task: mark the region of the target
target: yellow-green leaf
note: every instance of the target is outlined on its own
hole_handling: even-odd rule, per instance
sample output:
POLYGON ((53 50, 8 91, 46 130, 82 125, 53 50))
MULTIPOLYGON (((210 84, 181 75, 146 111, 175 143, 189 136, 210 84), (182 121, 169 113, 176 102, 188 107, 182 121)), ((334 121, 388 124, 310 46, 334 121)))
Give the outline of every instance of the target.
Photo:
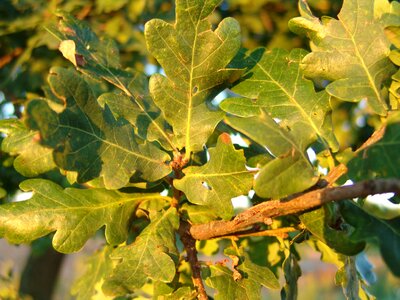
POLYGON ((155 281, 171 282, 175 276, 176 269, 175 264, 178 258, 177 250, 175 244, 175 232, 178 228, 179 224, 179 218, 176 209, 172 207, 169 210, 154 214, 150 216, 151 222, 141 233, 132 244, 118 248, 112 254, 113 259, 123 259, 116 267, 110 277, 106 279, 103 289, 108 295, 119 295, 143 286, 149 278, 155 281))
POLYGON ((190 202, 195 204, 208 206, 211 209, 219 216, 225 219, 231 218, 233 214, 233 207, 231 202, 231 198, 242 195, 247 195, 252 186, 253 176, 246 168, 246 161, 242 150, 235 150, 230 139, 229 135, 225 133, 221 135, 218 139, 216 147, 209 149, 210 159, 204 166, 191 166, 183 170, 185 175, 182 179, 174 180, 174 187, 184 192, 190 202))
POLYGON ((231 18, 224 19, 215 30, 211 30, 211 25, 207 19, 220 0, 205 1, 207 0, 190 1, 178 0, 176 4, 176 23, 172 25, 162 20, 154 19, 145 24, 145 35, 148 48, 164 69, 166 77, 157 73, 150 78, 150 91, 156 104, 162 111, 165 118, 172 126, 176 137, 174 142, 178 149, 185 148, 187 158, 194 151, 200 151, 217 124, 222 119, 223 113, 219 111, 210 110, 206 104, 225 88, 227 82, 236 74, 237 70, 226 68, 241 46, 239 22, 231 18))
POLYGON ((374 5, 376 1, 370 0, 344 0, 342 8, 336 19, 326 16, 321 19, 314 16, 308 6, 306 1, 299 1, 302 17, 293 18, 288 24, 292 31, 306 35, 312 42, 312 52, 303 58, 302 67, 306 75, 313 78, 321 77, 332 81, 326 88, 327 92, 333 96, 345 101, 357 102, 365 98, 375 113, 385 116, 389 108, 385 94, 381 92, 383 80, 392 74, 395 70, 388 57, 390 52, 390 44, 385 35, 383 22, 374 15, 374 5))
POLYGON ((320 137, 326 148, 330 147, 335 151, 339 148, 333 133, 330 113, 331 109, 329 101, 330 97, 325 91, 315 92, 313 84, 310 80, 305 79, 299 65, 301 61, 307 54, 306 50, 295 49, 290 52, 280 49, 270 51, 260 48, 246 54, 246 64, 248 68, 240 80, 236 82, 232 90, 236 93, 247 98, 228 98, 221 104, 221 108, 228 112, 241 117, 249 117, 258 115, 261 108, 273 118, 277 118, 290 128, 301 127, 305 136, 312 136, 311 141, 304 141, 303 145, 320 137))
POLYGON ((150 199, 159 200, 166 198, 156 194, 126 194, 115 191, 111 191, 104 189, 81 189, 71 188, 63 189, 58 185, 48 180, 36 179, 30 179, 21 183, 20 187, 24 192, 33 191, 32 198, 26 201, 5 204, 0 206, 0 236, 13 243, 26 243, 55 231, 53 239, 53 247, 58 251, 66 253, 75 252, 82 248, 86 241, 95 234, 97 230, 105 225, 105 235, 108 243, 115 245, 124 242, 127 237, 129 220, 138 204, 142 201, 150 199))
MULTIPOLYGON (((227 117, 227 123, 231 126, 244 134, 263 147, 267 148, 275 158, 261 166, 260 171, 256 177, 254 188, 258 196, 266 198, 280 198, 298 192, 302 191, 314 185, 318 179, 313 167, 309 161, 305 151, 307 147, 313 139, 313 133, 304 129, 300 124, 294 125, 292 130, 288 130, 278 124, 262 109, 258 108, 258 115, 244 118, 238 117, 227 117)), ((228 105, 224 105, 224 109, 237 112, 238 105, 233 110, 229 103, 228 105)))
POLYGON ((33 177, 46 172, 56 167, 52 155, 52 150, 39 144, 39 132, 30 130, 19 120, 15 119, 6 119, 4 120, 0 120, 0 132, 6 133, 7 137, 2 141, 1 150, 10 154, 11 155, 17 155, 14 161, 14 168, 23 175, 29 177, 33 177))

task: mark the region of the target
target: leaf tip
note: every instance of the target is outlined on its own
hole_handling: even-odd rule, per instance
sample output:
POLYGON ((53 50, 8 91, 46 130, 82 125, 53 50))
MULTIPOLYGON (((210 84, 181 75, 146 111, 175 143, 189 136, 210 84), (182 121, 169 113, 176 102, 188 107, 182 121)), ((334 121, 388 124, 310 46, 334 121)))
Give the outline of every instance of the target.
POLYGON ((72 40, 64 40, 60 43, 59 48, 60 52, 62 53, 64 57, 70 61, 76 66, 77 66, 76 55, 76 51, 75 53, 76 47, 75 42, 72 40))

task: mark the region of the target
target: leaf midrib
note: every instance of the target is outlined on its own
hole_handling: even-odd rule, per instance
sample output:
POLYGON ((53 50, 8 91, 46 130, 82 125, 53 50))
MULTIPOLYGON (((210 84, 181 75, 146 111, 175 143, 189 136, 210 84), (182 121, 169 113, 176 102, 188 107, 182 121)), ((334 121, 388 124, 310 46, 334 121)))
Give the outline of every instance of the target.
MULTIPOLYGON (((142 239, 142 242, 138 241, 138 243, 133 243, 136 247, 141 246, 143 247, 135 269, 133 270, 131 274, 127 279, 128 283, 129 282, 131 278, 135 275, 138 269, 141 264, 143 257, 148 250, 150 242, 155 240, 158 242, 159 237, 157 240, 151 237, 154 235, 158 236, 158 228, 162 223, 164 219, 169 217, 169 213, 165 212, 162 217, 155 221, 151 222, 152 227, 148 230, 144 236, 137 237, 142 239)), ((160 252, 162 253, 169 256, 168 254, 162 251, 160 252)), ((150 275, 147 272, 146 275, 150 275)), ((157 261, 156 258, 155 261, 157 261)))
POLYGON ((61 128, 66 128, 71 130, 75 130, 85 134, 91 136, 101 142, 108 145, 116 148, 122 151, 130 154, 136 157, 152 162, 159 164, 161 163, 164 164, 163 162, 158 160, 152 159, 146 156, 144 156, 136 152, 131 151, 117 144, 109 142, 108 140, 103 139, 97 135, 81 129, 80 128, 59 124, 58 126, 61 128))
MULTIPOLYGON (((385 102, 381 97, 381 96, 375 85, 374 81, 364 60, 357 46, 353 33, 351 33, 349 29, 343 21, 342 21, 340 17, 339 20, 343 27, 346 31, 352 43, 357 57, 360 62, 360 63, 366 74, 371 87, 372 87, 377 99, 382 106, 382 107, 386 107, 385 102)), ((357 28, 358 26, 358 13, 354 15, 357 17, 356 23, 357 28)), ((359 10, 359 3, 357 0, 357 13, 359 10)))
MULTIPOLYGON (((39 208, 36 210, 32 210, 34 209, 29 210, 28 214, 40 212, 69 211, 81 210, 83 209, 92 211, 105 209, 109 207, 118 206, 120 203, 127 204, 130 202, 136 202, 134 201, 140 202, 151 199, 166 199, 170 200, 170 198, 162 196, 156 195, 141 196, 117 200, 108 202, 105 204, 94 206, 68 206, 61 202, 56 198, 51 197, 37 190, 34 190, 34 193, 59 205, 65 207, 53 208, 39 208)), ((74 201, 80 201, 80 199, 74 197, 71 194, 61 195, 62 196, 67 196, 71 197, 74 201)))
MULTIPOLYGON (((277 81, 272 77, 269 73, 259 62, 255 60, 250 56, 249 57, 263 72, 275 85, 287 95, 290 101, 291 102, 297 107, 303 117, 311 126, 317 134, 324 141, 322 133, 320 132, 318 128, 310 117, 304 110, 302 107, 292 95, 277 81)), ((300 73, 298 68, 295 84, 294 95, 297 90, 296 85, 298 81, 298 77, 300 73)), ((276 54, 279 55, 279 53, 276 54)))
POLYGON ((199 25, 202 20, 200 19, 204 9, 204 2, 200 12, 199 17, 196 24, 195 25, 195 33, 192 48, 191 59, 191 63, 189 77, 189 99, 187 109, 188 107, 187 116, 186 136, 185 139, 185 157, 186 159, 190 158, 191 153, 190 136, 190 131, 191 127, 190 126, 192 117, 193 95, 193 75, 195 67, 194 65, 195 51, 197 45, 198 29, 199 25))

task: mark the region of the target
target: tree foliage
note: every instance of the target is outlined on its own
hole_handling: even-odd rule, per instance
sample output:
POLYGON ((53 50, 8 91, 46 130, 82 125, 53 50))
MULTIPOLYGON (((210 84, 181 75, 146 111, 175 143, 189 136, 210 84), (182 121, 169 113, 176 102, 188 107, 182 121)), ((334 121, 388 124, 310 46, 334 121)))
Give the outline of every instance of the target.
POLYGON ((396 253, 400 240, 398 198, 376 201, 367 196, 387 192, 400 193, 399 156, 399 46, 400 6, 397 1, 377 0, 344 0, 341 7, 336 1, 323 1, 327 6, 311 1, 259 1, 255 4, 235 0, 157 1, 128 1, 71 1, 4 2, 0 6, 11 15, 0 26, 1 43, 6 44, 1 75, 6 79, 0 87, 6 99, 1 105, 12 102, 17 118, 0 120, 3 171, 1 179, 0 198, 13 191, 12 185, 5 185, 11 176, 10 163, 26 179, 19 184, 21 191, 32 192, 30 200, 16 202, 9 196, 0 206, 0 236, 12 243, 28 243, 50 234, 55 250, 65 253, 77 252, 96 234, 104 237, 105 244, 88 262, 87 271, 75 284, 72 291, 80 299, 91 299, 102 294, 117 299, 135 299, 144 295, 159 299, 206 299, 207 295, 216 299, 260 299, 262 288, 281 290, 282 299, 297 298, 297 281, 301 274, 297 244, 308 244, 321 254, 321 260, 338 265, 336 283, 342 286, 346 297, 368 299, 363 270, 355 262, 368 244, 376 245, 392 273, 400 277, 400 256, 396 253), (201 262, 201 252, 211 255, 218 253, 227 259, 210 263, 201 262), (238 211, 231 201, 237 197, 248 202, 243 211, 238 211), (286 284, 280 286, 279 270, 283 271, 286 284), (275 254, 264 251, 261 255, 257 249, 278 249, 275 254), (260 20, 253 17, 261 9, 260 20), (349 179, 356 183, 342 186, 349 179))

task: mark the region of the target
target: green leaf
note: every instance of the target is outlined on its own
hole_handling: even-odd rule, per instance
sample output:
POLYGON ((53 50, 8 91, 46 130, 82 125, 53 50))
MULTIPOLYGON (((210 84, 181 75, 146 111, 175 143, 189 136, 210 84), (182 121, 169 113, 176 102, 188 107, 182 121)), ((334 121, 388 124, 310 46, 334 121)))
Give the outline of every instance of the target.
POLYGON ((221 0, 209 0, 189 1, 177 0, 176 5, 176 23, 172 25, 160 19, 154 19, 145 24, 145 37, 149 51, 158 61, 166 73, 167 77, 157 74, 153 75, 150 80, 150 91, 156 104, 162 111, 165 118, 172 126, 176 137, 175 144, 178 148, 185 148, 187 158, 191 152, 200 151, 218 123, 222 119, 223 113, 219 111, 211 111, 206 104, 225 88, 226 84, 236 74, 238 70, 225 68, 239 50, 241 41, 239 23, 231 18, 225 18, 213 32, 207 18, 221 0))
POLYGON ((210 257, 218 253, 220 248, 220 240, 218 239, 211 239, 209 240, 205 240, 197 241, 196 244, 196 248, 198 252, 207 256, 211 256, 210 257))
POLYGON ((289 28, 294 32, 306 35, 311 39, 313 51, 302 60, 302 67, 306 76, 314 78, 320 77, 333 81, 325 88, 330 95, 345 101, 357 102, 365 98, 374 112, 380 115, 386 115, 388 108, 387 100, 381 91, 383 80, 395 71, 388 57, 390 52, 390 44, 385 35, 383 23, 374 16, 374 7, 375 1, 353 0, 345 0, 337 19, 324 16, 321 20, 314 16, 308 6, 306 1, 300 1, 302 16, 292 19, 289 23, 289 28))
POLYGON ((186 203, 185 203, 181 206, 181 210, 184 216, 189 220, 191 224, 203 224, 218 219, 218 213, 207 206, 203 206, 193 205, 186 203))
POLYGON ((255 192, 261 197, 278 199, 289 195, 295 193, 303 191, 312 186, 315 185, 319 178, 315 173, 308 160, 305 160, 303 156, 296 153, 293 155, 289 154, 285 157, 279 158, 265 165, 260 171, 256 179, 254 187, 255 192))
POLYGON ((38 132, 27 129, 23 123, 16 119, 6 119, 4 120, 0 120, 0 132, 6 133, 7 137, 3 141, 1 145, 1 150, 10 154, 11 155, 18 155, 14 161, 14 168, 25 177, 34 177, 42 173, 44 173, 56 167, 52 157, 52 153, 51 149, 42 146, 38 143, 39 137, 38 132))
MULTIPOLYGON (((397 110, 400 106, 400 92, 399 94, 400 88, 400 71, 399 69, 392 77, 392 81, 391 85, 389 89, 389 95, 390 103, 392 108, 397 110)), ((398 63, 400 66, 400 52, 395 52, 398 53, 398 63)))
POLYGON ((131 70, 121 70, 119 52, 116 43, 110 39, 99 39, 96 35, 85 23, 78 20, 66 13, 60 13, 61 19, 57 28, 46 28, 61 41, 60 50, 66 58, 72 62, 78 70, 98 80, 101 78, 109 82, 119 89, 121 93, 115 94, 107 93, 101 101, 108 103, 114 114, 128 119, 135 128, 139 136, 150 141, 158 140, 166 149, 173 149, 168 127, 162 117, 158 108, 156 108, 152 100, 148 95, 147 80, 146 76, 138 72, 131 70), (130 110, 122 113, 116 102, 122 101, 130 110))
POLYGON ((397 167, 400 165, 400 152, 398 151, 400 148, 400 122, 396 122, 387 126, 383 138, 369 147, 367 147, 361 151, 358 152, 356 157, 350 161, 348 165, 349 171, 349 177, 353 180, 359 180, 377 178, 389 178, 393 177, 400 178, 400 168, 397 167))
POLYGON ((378 219, 366 213, 355 204, 350 201, 341 202, 341 207, 340 211, 347 222, 355 228, 351 236, 352 240, 362 242, 366 241, 375 243, 376 242, 379 246, 381 254, 388 267, 396 276, 400 276, 400 252, 395 250, 400 248, 400 218, 388 221, 378 219))
POLYGON ((388 1, 384 0, 379 0, 381 1, 377 1, 374 3, 375 13, 375 17, 382 19, 383 22, 385 26, 400 26, 400 3, 393 1, 389 3, 388 1))
POLYGON ((21 183, 20 188, 24 191, 32 191, 33 195, 30 200, 0 205, 0 236, 5 238, 12 243, 26 243, 56 231, 53 240, 53 246, 57 251, 65 253, 75 252, 82 248, 86 241, 95 234, 98 229, 105 225, 105 235, 108 243, 114 245, 122 243, 127 239, 129 220, 140 202, 148 199, 161 200, 165 198, 157 194, 126 194, 116 191, 111 191, 104 189, 85 189, 67 188, 63 190, 60 186, 48 180, 32 179, 21 183))
MULTIPOLYGON (((399 22, 398 26, 394 26, 387 27, 385 28, 385 32, 387 36, 390 41, 397 49, 395 49, 389 54, 392 55, 393 53, 393 51, 398 52, 398 48, 400 48, 400 28, 398 27, 399 25, 400 27, 400 23, 399 22)), ((400 22, 400 20, 399 14, 400 16, 400 12, 399 10, 397 17, 397 18, 400 22)), ((399 65, 396 63, 395 61, 396 65, 399 65)))
POLYGON ((145 284, 149 278, 155 281, 170 282, 174 279, 176 270, 175 263, 178 257, 177 250, 175 244, 175 233, 179 226, 179 218, 176 209, 171 207, 170 209, 161 213, 156 213, 151 215, 151 222, 141 233, 132 244, 118 248, 112 253, 112 258, 123 260, 115 268, 111 277, 107 278, 103 286, 105 293, 111 295, 120 295, 141 287, 145 284))
POLYGON ((101 287, 101 284, 107 274, 113 270, 112 260, 108 257, 114 248, 106 246, 100 250, 90 257, 86 264, 87 265, 85 273, 77 280, 75 282, 71 290, 72 295, 77 296, 76 300, 83 300, 92 299, 96 294, 97 298, 102 293, 99 287, 101 287))
MULTIPOLYGON (((246 118, 234 117, 227 117, 226 122, 232 127, 241 132, 262 146, 268 148, 269 151, 275 158, 261 167, 260 171, 256 178, 254 187, 255 191, 260 197, 277 199, 294 193, 303 191, 314 185, 318 179, 305 151, 308 145, 312 140, 312 132, 303 131, 303 126, 295 126, 293 130, 289 131, 279 125, 263 110, 258 109, 259 111, 258 115, 246 118)), ((228 104, 224 109, 230 106, 228 104)))
POLYGON ((282 267, 284 274, 286 282, 285 286, 281 290, 281 299, 286 300, 297 299, 298 295, 298 280, 302 274, 300 266, 298 260, 294 254, 288 251, 284 251, 286 252, 286 258, 283 263, 282 267))
POLYGON ((52 110, 44 100, 32 100, 27 107, 27 123, 31 129, 39 129, 43 145, 53 148, 53 156, 55 162, 61 169, 78 172, 78 182, 85 182, 98 177, 102 177, 106 188, 111 189, 117 189, 126 185, 132 175, 136 172, 140 172, 143 178, 150 181, 154 181, 167 175, 171 169, 165 162, 170 159, 168 154, 160 150, 152 144, 138 141, 130 124, 116 121, 107 107, 103 111, 96 101, 95 96, 88 83, 74 71, 61 68, 52 68, 49 77, 49 82, 54 94, 66 102, 66 109, 59 114, 52 110))
POLYGON ((337 252, 332 248, 314 236, 307 240, 311 247, 315 250, 321 253, 321 260, 322 262, 329 263, 333 264, 338 267, 338 269, 343 267, 344 266, 344 262, 347 256, 343 254, 337 252))
POLYGON ((209 277, 205 280, 206 284, 210 287, 218 291, 214 294, 214 300, 221 300, 240 299, 247 300, 260 299, 261 295, 260 289, 260 285, 256 282, 247 278, 243 278, 237 281, 233 280, 233 272, 228 268, 224 266, 218 265, 211 265, 210 268, 211 273, 209 277))
POLYGON ((342 230, 333 228, 334 222, 335 222, 333 213, 331 207, 326 206, 310 212, 308 212, 303 214, 299 217, 301 221, 312 234, 318 239, 332 248, 336 251, 342 254, 351 256, 356 254, 362 251, 366 244, 362 242, 352 241, 349 230, 342 230))
POLYGON ((59 48, 64 57, 70 61, 81 71, 96 78, 103 78, 113 83, 118 83, 118 75, 127 75, 120 68, 120 60, 118 47, 113 40, 105 38, 100 40, 86 23, 78 20, 67 13, 58 12, 60 18, 57 29, 53 27, 45 28, 61 41, 59 48))
POLYGON ((313 84, 310 80, 304 79, 300 66, 301 61, 307 52, 301 49, 295 49, 290 52, 280 49, 268 51, 262 47, 246 54, 245 58, 248 69, 232 90, 236 93, 247 98, 228 98, 221 104, 221 108, 234 115, 246 117, 259 115, 257 108, 265 110, 271 117, 279 119, 290 129, 300 126, 305 137, 311 136, 313 141, 319 137, 328 149, 325 140, 334 151, 338 151, 338 144, 333 134, 330 113, 329 95, 325 92, 315 92, 313 84))
POLYGON ((107 104, 116 119, 123 118, 133 125, 135 129, 135 133, 140 137, 149 141, 158 141, 166 150, 173 150, 169 142, 169 138, 173 139, 173 134, 160 114, 159 108, 155 106, 149 94, 148 87, 148 80, 146 76, 137 72, 128 85, 129 90, 136 94, 134 98, 133 98, 123 93, 106 93, 101 95, 97 100, 102 105, 107 104))
POLYGON ((234 268, 240 271, 242 276, 247 279, 254 281, 259 284, 267 288, 272 289, 279 289, 280 285, 278 280, 273 272, 269 268, 262 266, 256 264, 251 261, 249 255, 241 249, 237 250, 232 247, 225 249, 224 254, 227 255, 233 255, 238 257, 239 259, 238 265, 234 268))
POLYGON ((225 219, 231 218, 233 214, 233 207, 231 202, 231 198, 242 195, 246 195, 252 187, 253 176, 246 168, 246 162, 243 154, 243 150, 235 150, 228 134, 225 133, 219 136, 216 147, 209 149, 210 159, 204 166, 193 166, 183 169, 185 175, 182 179, 174 180, 174 187, 184 192, 190 202, 196 204, 206 206, 213 210, 221 217, 225 219))

